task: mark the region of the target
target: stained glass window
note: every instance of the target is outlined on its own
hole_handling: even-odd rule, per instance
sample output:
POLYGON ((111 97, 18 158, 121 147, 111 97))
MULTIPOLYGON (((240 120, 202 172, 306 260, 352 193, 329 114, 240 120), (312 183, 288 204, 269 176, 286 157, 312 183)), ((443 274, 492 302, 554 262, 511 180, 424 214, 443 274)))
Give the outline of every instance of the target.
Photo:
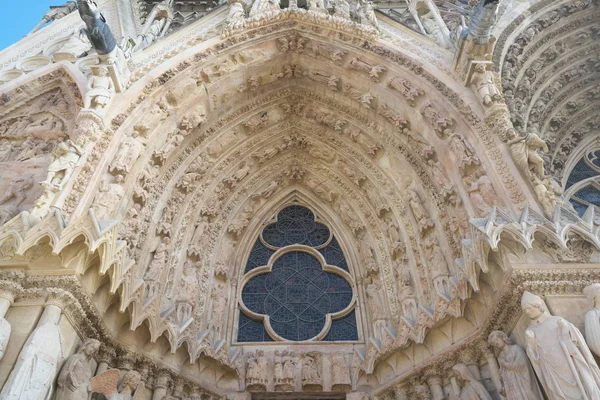
POLYGON ((284 249, 274 258, 271 270, 254 276, 247 281, 242 290, 242 302, 244 306, 240 312, 238 338, 238 342, 261 342, 273 340, 265 327, 267 323, 278 337, 291 341, 302 341, 313 339, 327 328, 323 340, 350 341, 358 339, 352 287, 342 274, 334 273, 336 269, 348 271, 346 260, 339 244, 325 225, 316 221, 313 212, 304 207, 292 205, 279 212, 275 221, 265 227, 250 253, 245 270, 246 274, 258 267, 267 265, 277 249, 284 249), (312 248, 323 256, 325 263, 335 267, 331 270, 325 271, 317 253, 311 253, 307 250, 287 247, 301 243, 312 248), (332 324, 326 327, 326 318, 328 314, 332 315, 332 324), (244 308, 257 315, 262 318, 254 318, 244 312, 244 308), (338 313, 345 311, 344 316, 338 313))
POLYGON ((581 158, 570 172, 566 185, 567 190, 575 185, 578 185, 569 192, 571 193, 569 200, 577 212, 582 216, 591 204, 600 208, 600 149, 595 149, 586 153, 586 156, 581 158))

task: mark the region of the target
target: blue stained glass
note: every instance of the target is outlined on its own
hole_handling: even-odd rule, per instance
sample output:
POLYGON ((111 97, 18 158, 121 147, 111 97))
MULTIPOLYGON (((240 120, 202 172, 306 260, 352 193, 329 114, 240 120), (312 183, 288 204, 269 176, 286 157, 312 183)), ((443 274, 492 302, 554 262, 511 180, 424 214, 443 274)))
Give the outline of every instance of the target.
POLYGON ((576 165, 571 172, 567 181, 566 188, 568 188, 574 184, 588 178, 599 175, 599 173, 589 166, 585 159, 582 158, 576 165))
POLYGON ((326 336, 323 340, 326 341, 353 341, 358 340, 357 328, 356 321, 355 311, 354 310, 344 317, 340 319, 332 321, 332 324, 331 328, 326 336))
MULTIPOLYGON (((268 316, 272 329, 280 336, 291 341, 303 341, 313 338, 323 330, 327 315, 341 311, 351 303, 353 296, 352 288, 345 279, 335 273, 323 271, 320 261, 309 253, 295 250, 285 253, 276 260, 271 271, 255 276, 247 282, 242 290, 242 300, 247 308, 255 313, 268 316)), ((262 232, 262 240, 274 247, 283 247, 295 244, 304 244, 314 248, 329 244, 319 250, 328 264, 348 271, 348 267, 343 253, 337 241, 326 226, 314 221, 314 215, 309 209, 299 206, 289 206, 279 212, 276 222, 265 227, 262 232)), ((243 342, 273 340, 267 334, 262 321, 255 321, 241 312, 239 326, 238 341, 243 342)), ((333 322, 331 329, 327 334, 328 340, 357 340, 358 336, 354 311, 348 315, 333 322)), ((259 266, 266 265, 274 252, 257 240, 250 254, 246 267, 246 273, 259 266)))
POLYGON ((330 230, 324 225, 316 222, 314 214, 309 209, 299 206, 288 206, 277 214, 277 221, 264 228, 262 234, 263 240, 270 245, 279 248, 294 244, 302 244, 314 247, 320 246, 326 243, 330 237, 330 230))
POLYGON ((298 251, 293 251, 283 255, 275 261, 272 272, 258 275, 248 281, 242 292, 242 299, 247 308, 254 312, 269 316, 271 325, 277 334, 286 339, 296 341, 308 340, 320 333, 324 326, 326 314, 338 312, 347 307, 352 300, 352 289, 345 279, 335 274, 323 271, 318 260, 310 254, 298 251))
POLYGON ((264 327, 263 322, 253 320, 249 318, 242 313, 240 313, 239 323, 238 342, 269 342, 273 341, 267 333, 264 327))
POLYGON ((324 257, 328 265, 334 265, 346 271, 349 271, 344 255, 335 237, 333 237, 330 243, 325 247, 319 250, 324 257))
POLYGON ((571 198, 570 201, 577 212, 580 216, 584 216, 583 215, 586 211, 589 205, 581 203, 575 199, 571 198))
POLYGON ((594 185, 588 185, 576 192, 574 196, 591 204, 598 206, 600 206, 600 190, 594 185))

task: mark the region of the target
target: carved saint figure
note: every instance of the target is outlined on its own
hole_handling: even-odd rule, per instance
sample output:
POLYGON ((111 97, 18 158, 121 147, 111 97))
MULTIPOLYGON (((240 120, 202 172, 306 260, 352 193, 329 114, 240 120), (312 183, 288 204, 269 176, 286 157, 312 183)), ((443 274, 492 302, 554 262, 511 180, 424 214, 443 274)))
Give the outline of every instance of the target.
POLYGON ((109 400, 142 400, 141 380, 141 376, 139 372, 131 370, 126 372, 119 383, 120 370, 116 369, 111 369, 91 379, 91 384, 92 392, 102 394, 109 400))
POLYGON ((68 180, 74 171, 76 164, 82 154, 82 150, 70 141, 65 142, 61 142, 56 148, 53 153, 54 159, 49 166, 46 180, 42 183, 49 187, 60 190, 68 180))
POLYGON ((317 361, 311 355, 305 354, 302 359, 302 369, 301 376, 303 385, 312 384, 320 384, 321 377, 318 368, 317 361))
POLYGON ((156 246, 153 257, 143 277, 144 281, 146 281, 148 285, 148 289, 147 298, 151 297, 155 295, 157 291, 164 266, 166 265, 168 248, 170 244, 170 237, 164 237, 156 246))
POLYGON ((421 234, 427 231, 428 229, 433 228, 434 225, 423 205, 421 200, 417 192, 413 190, 409 190, 409 197, 410 195, 409 204, 411 209, 414 216, 418 223, 421 234))
POLYGON ((585 314, 585 337, 588 345, 592 352, 597 355, 600 355, 600 283, 595 283, 588 286, 583 290, 588 300, 588 302, 592 308, 585 314))
POLYGON ((463 169, 468 166, 480 163, 472 146, 464 137, 464 136, 458 133, 453 133, 450 137, 451 141, 450 146, 455 156, 459 159, 460 163, 460 168, 463 169))
POLYGON ((84 108, 88 109, 101 110, 107 106, 111 99, 115 91, 114 85, 112 79, 108 74, 108 67, 101 65, 93 69, 94 73, 89 79, 87 87, 88 90, 85 95, 84 100, 84 108))
POLYGON ((249 13, 249 16, 252 17, 266 12, 279 10, 280 8, 279 0, 254 0, 249 13))
POLYGON ((53 305, 47 305, 36 328, 30 335, 20 353, 17 362, 0 394, 0 398, 4 400, 41 400, 45 398, 56 376, 58 364, 62 359, 63 353, 61 333, 58 324, 61 314, 61 309, 53 305))
POLYGON ((136 44, 134 51, 141 50, 149 46, 161 37, 163 29, 167 21, 167 18, 156 18, 149 26, 147 31, 137 37, 136 44))
POLYGON ((453 373, 459 382, 462 383, 462 387, 460 391, 457 395, 458 399, 463 400, 493 400, 491 396, 483 384, 477 381, 465 364, 459 363, 452 368, 453 373))
POLYGON ((475 66, 475 70, 471 78, 471 83, 479 95, 483 104, 487 106, 493 105, 493 102, 501 99, 500 93, 494 82, 493 73, 487 70, 485 63, 479 63, 475 66))
POLYGON ((513 343, 503 331, 492 331, 488 338, 488 343, 492 346, 500 350, 498 357, 498 362, 503 383, 503 387, 498 391, 509 399, 524 399, 541 400, 542 396, 533 371, 525 352, 520 346, 513 343))
POLYGON ((239 0, 228 0, 229 7, 229 11, 226 20, 226 26, 229 28, 235 28, 241 25, 245 18, 245 6, 243 1, 239 0))
POLYGON ((283 383, 289 384, 293 384, 295 375, 295 368, 296 364, 293 355, 286 350, 285 349, 282 355, 283 371, 283 383))
POLYGON ((511 130, 509 133, 509 139, 507 143, 510 149, 513 160, 522 171, 526 173, 532 172, 538 175, 539 178, 543 178, 546 176, 544 170, 544 161, 537 151, 541 149, 544 153, 549 151, 547 144, 538 135, 536 129, 532 127, 528 133, 524 136, 517 136, 515 132, 511 130))
POLYGON ((220 338, 223 324, 223 320, 225 316, 225 311, 227 304, 227 289, 224 284, 220 283, 214 287, 211 297, 213 308, 212 316, 211 321, 209 324, 213 331, 215 338, 220 338))
POLYGON ((114 179, 114 183, 110 183, 110 180, 105 178, 94 200, 93 206, 97 220, 111 220, 118 213, 120 204, 125 196, 125 191, 122 186, 123 179, 122 175, 117 175, 114 179))
POLYGON ((336 0, 334 3, 335 12, 334 10, 334 16, 343 18, 350 19, 350 6, 347 0, 336 0))
POLYGON ((580 331, 572 324, 561 317, 553 316, 549 313, 543 300, 538 296, 526 291, 522 296, 521 305, 524 313, 530 318, 531 322, 525 333, 527 354, 548 397, 554 399, 582 399, 591 400, 600 398, 600 371, 580 331))
POLYGON ((279 350, 275 350, 274 355, 274 371, 275 383, 280 385, 283 381, 283 370, 282 357, 279 350))
POLYGON ((371 1, 367 0, 359 0, 358 3, 357 12, 361 24, 370 25, 379 30, 379 25, 374 9, 374 5, 371 1))
POLYGON ((88 385, 93 373, 90 367, 90 362, 99 349, 100 345, 99 341, 95 339, 87 339, 82 345, 77 353, 69 357, 62 368, 57 381, 56 398, 63 400, 80 400, 88 398, 88 385))
POLYGON ((346 363, 345 358, 343 354, 335 354, 332 358, 331 365, 332 363, 331 377, 332 385, 351 385, 350 371, 346 363))
POLYGON ((110 172, 119 172, 126 173, 130 171, 132 164, 136 161, 144 146, 139 137, 139 131, 134 130, 131 135, 126 136, 121 145, 110 166, 110 172))
POLYGON ((374 277, 371 277, 371 281, 367 284, 366 289, 367 296, 369 301, 368 302, 369 309, 372 320, 375 321, 386 318, 383 309, 384 302, 381 293, 382 290, 381 285, 378 279, 374 277))

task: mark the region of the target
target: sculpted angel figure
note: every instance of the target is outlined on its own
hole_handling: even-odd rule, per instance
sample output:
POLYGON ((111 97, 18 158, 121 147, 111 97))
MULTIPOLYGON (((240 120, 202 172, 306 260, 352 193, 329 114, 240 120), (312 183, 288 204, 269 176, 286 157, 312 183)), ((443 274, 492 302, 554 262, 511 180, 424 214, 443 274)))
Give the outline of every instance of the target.
POLYGON ((461 386, 460 393, 456 393, 459 400, 493 400, 493 399, 483 384, 477 381, 465 364, 460 363, 455 365, 452 369, 453 372, 458 381, 462 384, 461 386))
POLYGON ((143 396, 141 388, 143 385, 141 382, 141 375, 136 371, 131 370, 126 372, 119 383, 120 370, 116 369, 111 369, 91 379, 91 384, 92 392, 102 394, 109 400, 141 400, 143 396))
POLYGON ((69 357, 62 368, 57 381, 56 398, 63 400, 76 400, 87 399, 88 395, 88 385, 93 373, 90 367, 90 362, 99 349, 100 345, 99 341, 95 339, 87 339, 82 345, 77 353, 69 357))
POLYGON ((508 133, 509 139, 507 142, 513 159, 519 168, 523 171, 529 173, 530 171, 536 174, 541 178, 545 178, 544 165, 544 161, 541 156, 536 152, 539 150, 545 152, 549 151, 547 144, 537 135, 537 129, 532 127, 528 133, 524 136, 517 136, 516 132, 512 130, 508 133))
POLYGON ((538 296, 526 291, 522 296, 521 304, 524 314, 530 318, 531 322, 525 333, 526 339, 526 352, 547 396, 552 399, 583 399, 587 400, 600 399, 600 370, 581 333, 574 325, 561 317, 553 316, 549 313, 543 300, 538 296))
POLYGON ((497 358, 500 368, 500 372, 502 379, 503 387, 498 389, 500 393, 510 399, 528 399, 535 400, 543 398, 539 388, 532 368, 528 360, 525 352, 520 346, 513 343, 503 331, 492 331, 488 338, 488 342, 491 346, 501 350, 497 358))
POLYGON ((84 108, 98 110, 104 109, 110 101, 115 91, 115 88, 112 79, 108 74, 108 67, 101 65, 93 69, 94 73, 89 79, 87 87, 88 90, 85 95, 84 100, 84 108))

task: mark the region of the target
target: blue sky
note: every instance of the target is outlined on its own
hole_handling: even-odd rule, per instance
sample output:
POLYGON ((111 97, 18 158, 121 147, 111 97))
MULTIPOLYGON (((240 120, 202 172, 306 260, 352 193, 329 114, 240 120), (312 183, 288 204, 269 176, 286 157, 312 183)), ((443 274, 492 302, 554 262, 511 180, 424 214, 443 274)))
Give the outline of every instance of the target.
POLYGON ((25 35, 36 26, 51 5, 59 5, 67 2, 64 0, 27 0, 23 1, 7 0, 0 0, 0 49, 4 49, 17 41, 25 35))

